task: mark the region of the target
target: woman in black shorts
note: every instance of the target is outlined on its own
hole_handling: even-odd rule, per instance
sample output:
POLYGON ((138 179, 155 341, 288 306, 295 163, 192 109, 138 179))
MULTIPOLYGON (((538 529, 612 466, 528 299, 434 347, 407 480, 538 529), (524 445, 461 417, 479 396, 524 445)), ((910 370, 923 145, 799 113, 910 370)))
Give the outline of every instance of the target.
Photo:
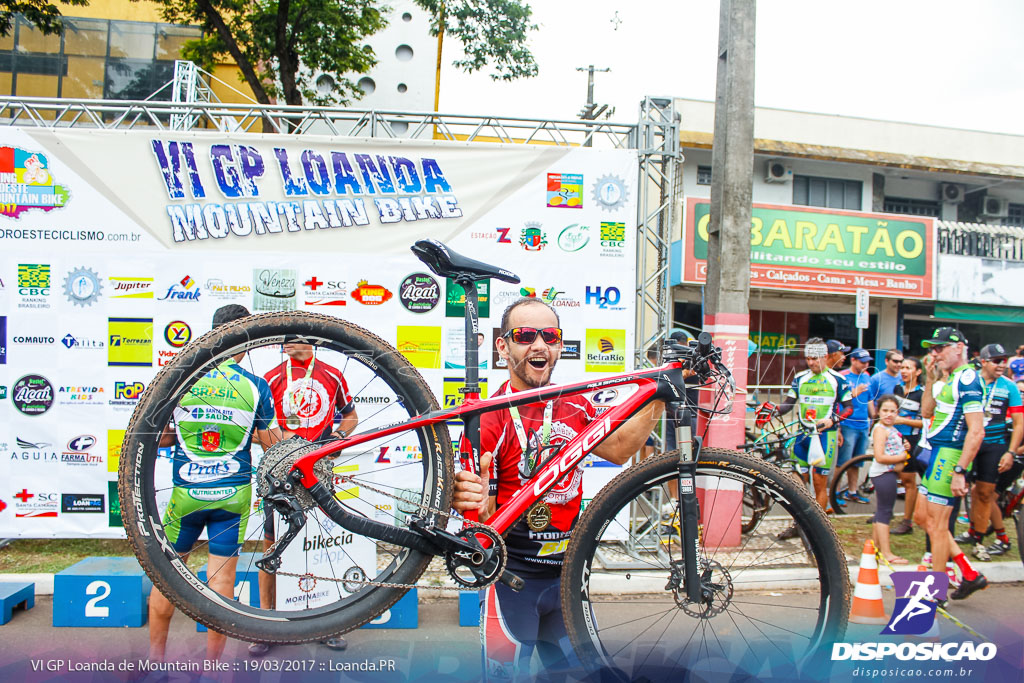
MULTIPOLYGON (((894 394, 899 400, 899 411, 895 423, 896 428, 906 442, 907 449, 911 454, 915 454, 923 424, 920 413, 923 388, 919 381, 922 371, 921 361, 915 357, 905 356, 900 369, 903 385, 895 387, 894 394)), ((905 501, 903 519, 891 529, 892 534, 901 535, 910 534, 913 530, 912 518, 917 496, 917 476, 924 473, 925 467, 913 456, 899 476, 900 484, 905 488, 905 501)))

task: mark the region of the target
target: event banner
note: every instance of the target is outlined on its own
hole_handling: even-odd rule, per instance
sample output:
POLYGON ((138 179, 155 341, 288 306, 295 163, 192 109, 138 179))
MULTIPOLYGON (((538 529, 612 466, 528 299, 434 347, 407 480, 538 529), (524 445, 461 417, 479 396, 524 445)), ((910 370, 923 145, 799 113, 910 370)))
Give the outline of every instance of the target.
MULTIPOLYGON (((794 291, 855 294, 858 289, 867 289, 872 296, 924 299, 934 299, 936 239, 934 219, 914 216, 866 213, 814 207, 753 204, 751 225, 751 286, 794 291)), ((679 282, 702 284, 706 281, 710 200, 688 197, 685 201, 685 220, 682 243, 683 261, 679 282)))
MULTIPOLYGON (((461 400, 464 295, 460 288, 430 272, 408 249, 416 240, 432 236, 467 256, 517 272, 522 283, 481 282, 480 373, 490 394, 509 376, 492 349, 504 308, 523 296, 550 303, 559 314, 567 345, 553 379, 567 382, 631 369, 634 342, 638 160, 636 152, 505 145, 367 140, 329 137, 153 131, 46 130, 7 128, 0 132, 0 474, 0 537, 123 537, 115 486, 120 448, 131 413, 156 372, 209 327, 213 311, 228 303, 243 304, 254 313, 283 310, 315 311, 349 320, 388 340, 420 370, 444 406, 461 400)), ((588 497, 618 469, 588 465, 588 497)), ((455 439, 462 426, 449 426, 455 439)))

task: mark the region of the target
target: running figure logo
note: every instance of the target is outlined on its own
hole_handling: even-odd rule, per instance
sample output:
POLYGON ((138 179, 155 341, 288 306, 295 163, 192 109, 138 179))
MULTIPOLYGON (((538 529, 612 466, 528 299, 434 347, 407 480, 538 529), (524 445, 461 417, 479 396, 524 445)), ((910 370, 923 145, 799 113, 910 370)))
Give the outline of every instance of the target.
POLYGON ((891 576, 897 596, 904 596, 896 599, 891 620, 881 632, 883 634, 922 635, 930 630, 935 619, 937 603, 946 600, 949 582, 949 578, 945 572, 928 572, 911 571, 907 572, 894 572, 891 576))

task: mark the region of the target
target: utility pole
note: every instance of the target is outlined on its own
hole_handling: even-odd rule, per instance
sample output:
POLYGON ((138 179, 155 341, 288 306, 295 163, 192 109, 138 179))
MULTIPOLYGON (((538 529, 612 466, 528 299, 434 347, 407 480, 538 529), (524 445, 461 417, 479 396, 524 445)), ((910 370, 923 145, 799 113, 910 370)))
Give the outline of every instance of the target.
MULTIPOLYGON (((587 101, 579 115, 582 120, 595 120, 608 109, 608 104, 600 105, 599 109, 594 100, 594 76, 595 72, 610 72, 610 68, 598 69, 592 64, 587 67, 576 67, 577 72, 588 71, 587 101)), ((614 108, 607 113, 610 115, 614 112, 614 108)))
POLYGON ((744 441, 745 404, 748 366, 747 359, 749 328, 750 247, 753 171, 755 0, 721 0, 714 133, 712 159, 712 179, 704 321, 705 329, 711 332, 717 345, 722 347, 724 364, 733 372, 737 385, 737 393, 730 412, 713 421, 708 437, 708 445, 734 448, 744 441))

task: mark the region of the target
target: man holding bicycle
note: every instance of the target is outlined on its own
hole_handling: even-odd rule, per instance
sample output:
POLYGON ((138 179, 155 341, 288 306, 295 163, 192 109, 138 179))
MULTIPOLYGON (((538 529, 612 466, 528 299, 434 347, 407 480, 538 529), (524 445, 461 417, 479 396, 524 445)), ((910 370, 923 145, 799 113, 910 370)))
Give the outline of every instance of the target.
MULTIPOLYGON (((518 593, 499 582, 481 591, 481 629, 485 677, 493 679, 514 679, 531 676, 530 659, 535 649, 546 672, 564 671, 578 666, 566 633, 560 605, 560 578, 563 558, 569 536, 581 513, 583 468, 579 467, 566 474, 507 534, 508 570, 525 580, 525 587, 518 593)), ((481 421, 480 472, 489 472, 489 482, 468 471, 457 472, 453 507, 459 511, 477 509, 483 523, 521 487, 544 460, 556 453, 598 415, 594 405, 584 397, 576 396, 485 413, 481 421)), ((552 373, 562 351, 562 333, 556 311, 535 297, 516 301, 505 310, 495 348, 508 367, 509 379, 494 395, 517 392, 550 385, 552 373)), ((592 452, 618 465, 628 462, 644 442, 664 408, 662 402, 653 402, 617 429, 592 452)))
POLYGON ((932 418, 926 436, 932 450, 932 456, 920 488, 925 495, 923 500, 919 498, 915 512, 915 522, 927 530, 931 543, 933 567, 943 568, 951 555, 963 576, 963 581, 950 597, 963 600, 974 592, 988 585, 986 577, 973 569, 949 532, 949 518, 957 498, 967 494, 966 473, 972 466, 984 437, 983 403, 984 390, 978 374, 969 362, 967 341, 960 331, 951 327, 940 327, 921 344, 931 351, 925 359, 926 377, 922 398, 922 416, 932 418), (949 372, 949 378, 934 391, 943 371, 949 372))
MULTIPOLYGON (((808 340, 805 349, 805 357, 808 369, 796 375, 777 413, 784 415, 797 405, 798 418, 805 432, 794 441, 793 454, 797 469, 805 483, 812 477, 815 497, 822 509, 827 509, 827 485, 828 475, 837 451, 837 425, 853 412, 851 391, 845 378, 829 368, 826 361, 828 348, 822 339, 816 337, 808 340)), ((779 535, 780 541, 797 537, 796 527, 792 527, 779 535)))

